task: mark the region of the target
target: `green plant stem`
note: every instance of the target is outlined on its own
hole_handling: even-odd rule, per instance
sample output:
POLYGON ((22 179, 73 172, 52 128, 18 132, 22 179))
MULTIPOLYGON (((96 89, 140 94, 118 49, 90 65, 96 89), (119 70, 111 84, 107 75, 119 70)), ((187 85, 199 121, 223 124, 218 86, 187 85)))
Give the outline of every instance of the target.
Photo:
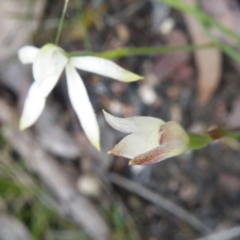
POLYGON ((238 62, 240 62, 240 55, 237 50, 230 46, 222 42, 216 37, 212 34, 205 24, 202 25, 207 35, 215 45, 218 48, 224 53, 228 56, 234 60, 238 62))
POLYGON ((233 139, 240 140, 240 131, 232 131, 222 128, 216 128, 206 133, 208 134, 202 134, 188 133, 189 139, 189 143, 188 145, 189 149, 193 150, 200 149, 206 147, 209 143, 219 139, 225 138, 229 138, 233 139))
POLYGON ((188 133, 189 139, 190 140, 188 145, 189 149, 190 149, 194 150, 203 148, 207 146, 212 140, 212 138, 208 135, 210 134, 202 134, 188 133))
POLYGON ((240 131, 235 132, 230 133, 225 137, 235 138, 233 139, 239 140, 240 138, 240 131))
POLYGON ((237 50, 228 45, 223 43, 215 38, 215 40, 213 40, 213 37, 212 35, 212 39, 214 42, 215 46, 217 47, 224 53, 228 56, 232 58, 234 60, 238 62, 240 62, 240 55, 237 50))
POLYGON ((209 48, 216 46, 212 43, 208 43, 210 44, 197 45, 177 46, 169 46, 153 47, 149 47, 129 48, 124 48, 112 50, 105 51, 103 52, 98 52, 84 51, 72 52, 68 54, 71 56, 87 56, 85 55, 92 56, 96 56, 105 58, 110 59, 116 59, 131 56, 135 56, 153 54, 164 54, 179 51, 194 51, 209 48))
POLYGON ((57 34, 56 36, 55 43, 57 46, 60 38, 60 37, 62 29, 65 16, 67 10, 68 2, 70 1, 66 0, 65 1, 61 17, 60 22, 58 28, 57 34))

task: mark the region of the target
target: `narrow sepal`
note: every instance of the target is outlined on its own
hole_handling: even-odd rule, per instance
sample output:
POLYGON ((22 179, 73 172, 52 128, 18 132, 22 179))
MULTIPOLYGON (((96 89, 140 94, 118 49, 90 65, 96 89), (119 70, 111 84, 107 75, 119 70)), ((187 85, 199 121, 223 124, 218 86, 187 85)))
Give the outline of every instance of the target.
POLYGON ((104 110, 103 111, 105 118, 109 125, 116 129, 116 130, 127 133, 142 132, 149 132, 157 128, 159 129, 162 124, 165 122, 160 119, 155 118, 151 117, 138 117, 120 118, 116 117, 108 113, 104 110))
POLYGON ((68 89, 69 97, 73 107, 80 121, 82 127, 86 135, 91 143, 99 150, 100 150, 100 133, 99 128, 95 114, 87 93, 86 89, 81 78, 76 70, 73 66, 69 65, 67 65, 66 69, 66 73, 68 89))
POLYGON ((38 87, 36 83, 34 82, 30 87, 25 101, 23 111, 20 120, 19 126, 20 130, 23 130, 29 127, 34 124, 41 114, 43 110, 45 105, 46 99, 42 94, 38 87))
POLYGON ((21 62, 21 63, 26 64, 33 63, 35 58, 37 55, 40 49, 33 46, 25 46, 21 48, 18 51, 18 57, 21 62))
POLYGON ((90 56, 84 56, 82 57, 71 57, 70 62, 70 64, 79 69, 82 70, 102 75, 108 77, 113 78, 113 79, 125 82, 133 82, 144 78, 127 70, 119 66, 113 62, 109 60, 102 58, 90 56))

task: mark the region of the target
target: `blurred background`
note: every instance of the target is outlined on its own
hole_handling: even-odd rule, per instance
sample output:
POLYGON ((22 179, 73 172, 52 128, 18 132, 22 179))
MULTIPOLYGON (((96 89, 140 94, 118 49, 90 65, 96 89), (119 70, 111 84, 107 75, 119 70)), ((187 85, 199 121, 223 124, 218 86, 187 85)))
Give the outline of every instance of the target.
POLYGON ((45 110, 34 126, 23 132, 18 131, 18 122, 28 89, 33 79, 30 65, 22 65, 17 58, 17 52, 20 47, 27 45, 42 46, 49 42, 54 42, 64 1, 54 0, 1 0, 0 5, 0 179, 0 240, 26 240, 33 239, 56 240, 137 240, 240 239, 240 155, 240 147, 237 141, 218 141, 203 149, 181 155, 156 164, 142 167, 128 166, 128 160, 105 154, 125 135, 110 128, 103 118, 102 108, 116 116, 125 117, 140 115, 160 118, 165 121, 174 120, 179 121, 188 131, 204 133, 213 126, 232 128, 240 128, 240 67, 237 47, 239 43, 224 31, 220 31, 217 25, 224 26, 236 33, 240 33, 240 0, 181 0, 183 10, 195 5, 197 14, 207 13, 215 21, 215 25, 170 7, 169 3, 177 1, 137 0, 70 0, 59 45, 66 51, 102 51, 127 47, 182 46, 205 44, 219 41, 218 48, 211 48, 190 52, 183 51, 161 54, 124 57, 115 61, 121 66, 144 77, 142 81, 127 84, 85 72, 80 72, 87 89, 100 125, 102 152, 97 152, 88 141, 69 102, 64 73, 55 89, 49 96, 45 110), (233 53, 235 60, 227 54, 228 46, 235 46, 233 53), (219 232, 219 236, 210 236, 219 232))

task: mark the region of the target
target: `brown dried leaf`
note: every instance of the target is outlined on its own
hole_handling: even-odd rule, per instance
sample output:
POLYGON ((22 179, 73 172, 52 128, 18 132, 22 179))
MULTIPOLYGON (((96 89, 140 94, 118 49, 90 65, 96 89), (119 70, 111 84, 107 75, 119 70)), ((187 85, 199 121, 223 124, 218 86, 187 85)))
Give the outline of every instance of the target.
MULTIPOLYGON (((215 0, 201 0, 201 4, 204 10, 214 18, 220 23, 237 33, 240 34, 240 27, 239 23, 240 15, 240 5, 238 1, 236 0, 221 0, 223 1, 215 0)), ((226 43, 229 44, 237 44, 236 40, 234 40, 226 34, 223 33, 216 29, 213 30, 214 34, 226 43)), ((240 63, 236 61, 232 60, 232 63, 235 68, 239 73, 240 71, 240 63)), ((239 54, 239 49, 238 52, 239 54)))
MULTIPOLYGON (((240 27, 239 23, 240 15, 240 4, 235 0, 220 0, 222 1, 217 0, 213 0, 209 1, 210 0, 201 0, 201 4, 203 8, 207 13, 211 15, 219 22, 225 26, 233 30, 237 33, 240 33, 240 27)), ((227 35, 217 31, 217 35, 227 43, 229 44, 233 44, 234 43, 233 39, 227 36, 227 35)))
MULTIPOLYGON (((222 59, 220 51, 218 49, 210 48, 212 49, 207 49, 196 51, 194 55, 198 71, 198 78, 197 82, 198 94, 198 100, 199 104, 204 105, 208 101, 209 101, 216 90, 219 84, 221 75, 221 69, 222 59)), ((204 44, 211 42, 211 41, 198 21, 193 17, 185 13, 184 17, 190 34, 193 42, 195 45, 204 44)), ((192 5, 196 6, 196 0, 184 0, 186 4, 192 5)))
MULTIPOLYGON (((161 80, 162 80, 168 76, 176 70, 181 64, 185 63, 189 60, 190 56, 188 52, 174 52, 167 54, 156 57, 156 60, 154 64, 153 70, 156 76, 161 80)), ((171 46, 177 45, 180 46, 186 46, 187 44, 187 40, 185 34, 182 32, 178 30, 173 30, 168 36, 168 45, 171 46)))

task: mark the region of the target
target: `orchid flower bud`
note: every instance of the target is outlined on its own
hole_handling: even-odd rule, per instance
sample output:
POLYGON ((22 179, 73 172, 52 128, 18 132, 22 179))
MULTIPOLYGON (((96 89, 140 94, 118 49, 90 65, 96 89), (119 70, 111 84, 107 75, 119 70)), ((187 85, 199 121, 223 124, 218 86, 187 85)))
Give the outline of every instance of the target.
POLYGON ((188 148, 189 140, 189 136, 181 126, 175 121, 165 122, 160 119, 155 118, 151 117, 141 117, 119 118, 115 117, 104 111, 103 111, 105 118, 109 125, 118 130, 127 133, 131 133, 124 138, 107 153, 111 154, 124 157, 132 159, 131 160, 128 165, 142 165, 155 163, 171 157, 179 155, 185 152, 188 148))

